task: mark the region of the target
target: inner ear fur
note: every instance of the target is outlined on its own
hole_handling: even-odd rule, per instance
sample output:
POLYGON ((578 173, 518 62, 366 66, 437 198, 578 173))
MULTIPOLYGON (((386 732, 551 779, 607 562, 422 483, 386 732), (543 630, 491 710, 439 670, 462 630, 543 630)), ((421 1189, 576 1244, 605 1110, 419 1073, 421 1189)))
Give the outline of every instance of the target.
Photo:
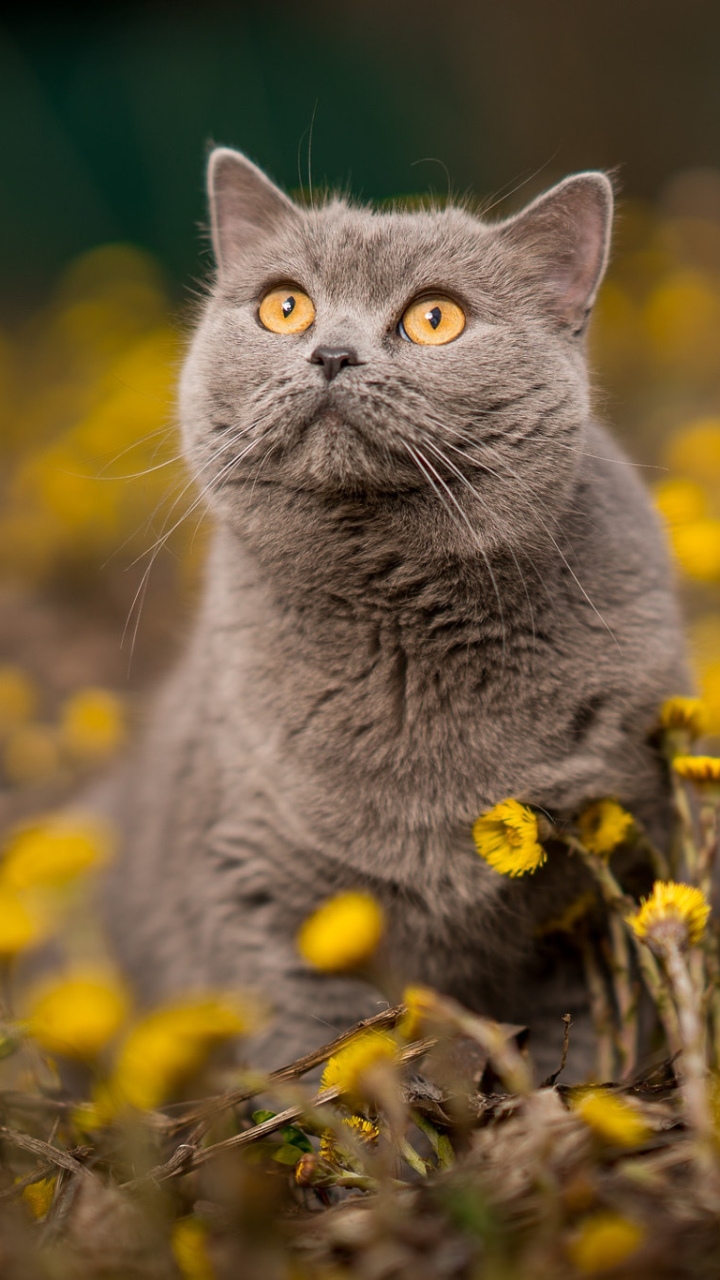
POLYGON ((250 250, 257 240, 284 220, 298 217, 297 207, 260 169, 242 154, 229 148, 219 147, 213 150, 209 158, 207 180, 213 248, 220 275, 225 273, 250 250))
POLYGON ((547 308, 560 324, 575 333, 582 332, 596 297, 608 261, 613 211, 613 191, 609 179, 602 172, 590 171, 569 177, 538 198, 523 210, 503 224, 501 232, 505 240, 523 253, 528 269, 545 295, 547 308))

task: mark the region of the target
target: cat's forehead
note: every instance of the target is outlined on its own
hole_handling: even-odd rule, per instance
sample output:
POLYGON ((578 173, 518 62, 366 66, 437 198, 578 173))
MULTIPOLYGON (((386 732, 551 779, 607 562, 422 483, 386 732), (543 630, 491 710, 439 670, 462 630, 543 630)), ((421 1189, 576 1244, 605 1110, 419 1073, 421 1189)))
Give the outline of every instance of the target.
POLYGON ((278 239, 274 270, 338 298, 363 296, 368 302, 381 302, 394 293, 403 294, 420 287, 446 284, 461 287, 463 282, 481 274, 492 236, 491 229, 463 209, 450 207, 441 210, 407 211, 370 211, 335 202, 315 210, 304 210, 301 218, 278 239))

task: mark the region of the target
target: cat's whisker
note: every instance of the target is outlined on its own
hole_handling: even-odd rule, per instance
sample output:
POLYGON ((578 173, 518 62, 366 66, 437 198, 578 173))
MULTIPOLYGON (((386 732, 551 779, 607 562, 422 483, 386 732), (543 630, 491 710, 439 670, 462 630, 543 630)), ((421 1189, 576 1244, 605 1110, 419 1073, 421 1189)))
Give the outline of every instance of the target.
POLYGON ((465 513, 458 503, 454 495, 437 471, 420 450, 413 447, 407 441, 403 441, 405 447, 431 485, 448 514, 458 528, 457 520, 448 506, 429 472, 434 476, 456 509, 469 533, 486 566, 492 584, 498 607, 502 634, 502 653, 504 666, 506 647, 506 634, 503 608, 497 581, 487 554, 481 545, 477 533, 472 527, 465 513))

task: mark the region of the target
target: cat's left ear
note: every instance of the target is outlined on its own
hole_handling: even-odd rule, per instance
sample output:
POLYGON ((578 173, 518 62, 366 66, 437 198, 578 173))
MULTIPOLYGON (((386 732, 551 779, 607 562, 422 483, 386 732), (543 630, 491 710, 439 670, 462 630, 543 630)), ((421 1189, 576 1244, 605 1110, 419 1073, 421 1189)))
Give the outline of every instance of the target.
POLYGON ((299 214, 297 207, 261 170, 242 154, 229 148, 219 147, 213 150, 209 158, 207 183, 210 209, 213 246, 219 273, 224 274, 250 254, 261 239, 284 221, 297 218, 299 214))
POLYGON ((576 334, 582 332, 596 297, 607 263, 610 241, 613 207, 613 189, 605 174, 593 171, 581 173, 565 179, 501 226, 501 236, 522 252, 527 269, 545 295, 547 308, 560 323, 576 334))

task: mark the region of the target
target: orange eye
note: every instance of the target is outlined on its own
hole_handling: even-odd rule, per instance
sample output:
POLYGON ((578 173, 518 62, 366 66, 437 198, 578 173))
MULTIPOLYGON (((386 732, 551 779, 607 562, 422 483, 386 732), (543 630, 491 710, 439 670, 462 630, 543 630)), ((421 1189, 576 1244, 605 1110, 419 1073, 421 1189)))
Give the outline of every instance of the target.
POLYGON ((400 324, 400 333, 414 343, 422 345, 443 345, 457 338, 464 329, 466 320, 465 314, 460 306, 449 298, 441 296, 430 296, 411 303, 403 314, 400 324))
POLYGON ((290 286, 283 286, 273 289, 264 297, 259 307, 258 316, 261 323, 267 330, 279 334, 298 334, 309 328, 315 317, 315 307, 309 296, 301 290, 290 286))

